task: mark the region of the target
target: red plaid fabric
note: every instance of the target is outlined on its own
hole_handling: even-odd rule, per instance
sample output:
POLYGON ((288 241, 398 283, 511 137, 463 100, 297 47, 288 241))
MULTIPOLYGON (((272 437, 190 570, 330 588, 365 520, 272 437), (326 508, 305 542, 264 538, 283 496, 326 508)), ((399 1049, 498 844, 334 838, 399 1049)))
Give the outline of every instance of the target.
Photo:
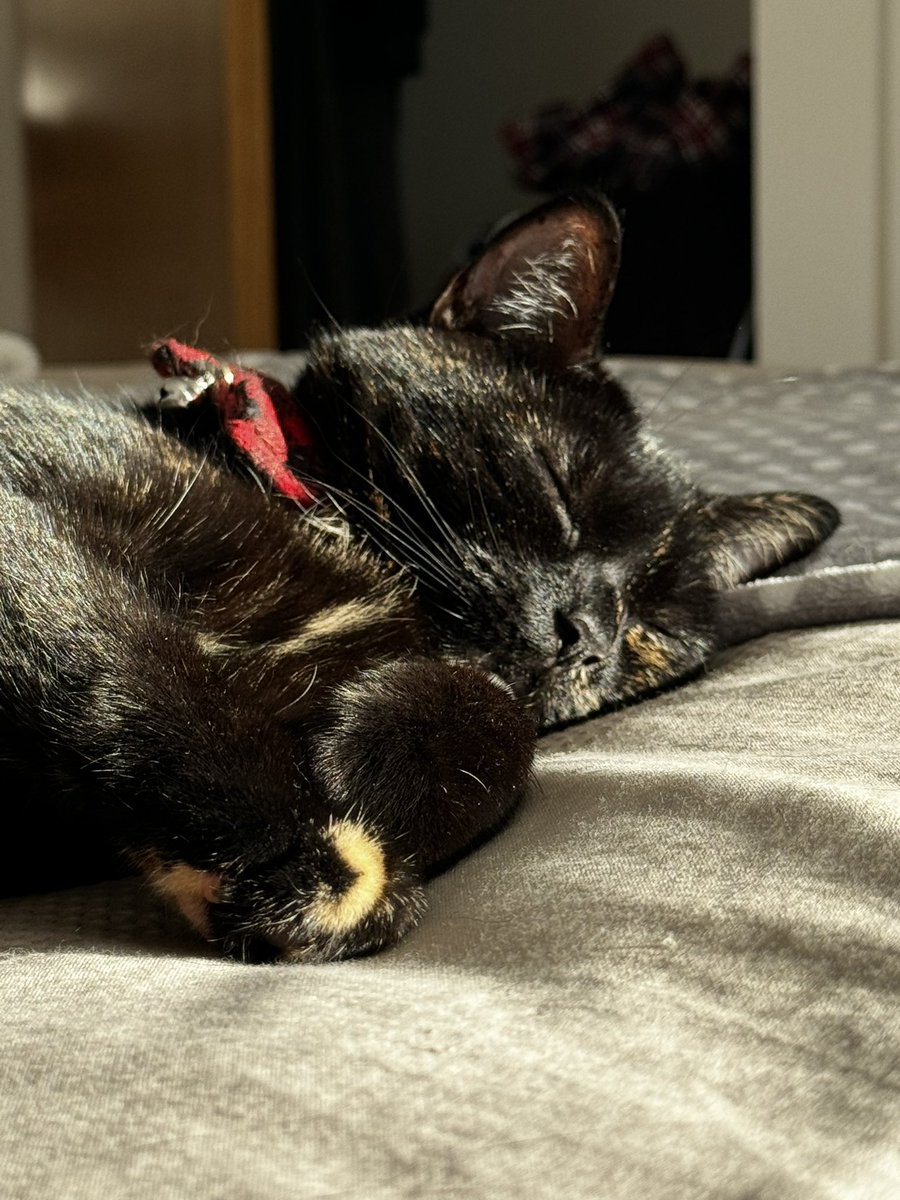
POLYGON ((309 464, 313 443, 311 434, 288 390, 278 381, 259 372, 227 364, 204 350, 168 339, 153 344, 150 361, 161 377, 197 380, 201 386, 187 401, 190 405, 210 406, 216 413, 223 432, 258 475, 278 493, 303 505, 314 504, 316 497, 296 472, 309 464))
POLYGON ((648 190, 679 165, 704 163, 725 157, 750 127, 750 56, 740 56, 727 79, 689 82, 685 62, 668 36, 660 35, 650 40, 620 74, 608 95, 600 95, 581 107, 565 102, 545 106, 532 114, 507 122, 500 134, 513 160, 516 179, 525 186, 546 191, 599 183, 613 191, 624 188, 648 190))

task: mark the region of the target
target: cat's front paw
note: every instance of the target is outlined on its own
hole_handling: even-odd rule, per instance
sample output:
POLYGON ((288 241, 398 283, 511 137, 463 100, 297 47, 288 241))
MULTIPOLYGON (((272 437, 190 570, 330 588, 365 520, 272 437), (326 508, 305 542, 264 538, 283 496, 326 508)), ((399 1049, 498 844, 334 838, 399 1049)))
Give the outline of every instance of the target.
POLYGON ((368 669, 335 691, 330 728, 318 740, 314 764, 320 788, 337 811, 361 814, 389 831, 426 878, 445 869, 499 830, 521 801, 530 780, 535 741, 534 725, 523 706, 499 679, 467 664, 420 658, 389 663, 368 669))
POLYGON ((142 863, 156 892, 175 903, 190 924, 204 937, 219 944, 228 955, 247 962, 323 962, 355 957, 380 950, 397 942, 417 921, 425 907, 423 888, 409 863, 397 856, 373 825, 343 817, 321 825, 309 821, 285 852, 267 863, 213 870, 147 856, 142 863))

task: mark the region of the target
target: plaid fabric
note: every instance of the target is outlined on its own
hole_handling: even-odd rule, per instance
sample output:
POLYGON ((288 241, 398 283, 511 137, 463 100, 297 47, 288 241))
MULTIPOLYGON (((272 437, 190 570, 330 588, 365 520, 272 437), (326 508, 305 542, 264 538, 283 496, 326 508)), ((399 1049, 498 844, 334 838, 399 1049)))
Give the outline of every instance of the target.
POLYGON ((600 95, 581 107, 564 102, 545 106, 530 115, 511 120, 502 127, 501 136, 513 161, 516 180, 526 187, 550 191, 578 185, 602 183, 607 189, 649 190, 678 166, 708 163, 726 157, 745 138, 750 122, 750 58, 742 54, 727 78, 689 82, 685 62, 668 36, 660 35, 648 41, 618 77, 608 95, 600 95))

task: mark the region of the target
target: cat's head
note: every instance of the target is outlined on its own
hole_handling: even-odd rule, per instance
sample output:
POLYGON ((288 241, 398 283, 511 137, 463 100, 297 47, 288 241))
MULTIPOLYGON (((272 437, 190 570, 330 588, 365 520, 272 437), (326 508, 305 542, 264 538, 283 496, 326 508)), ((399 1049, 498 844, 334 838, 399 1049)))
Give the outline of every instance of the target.
POLYGON ((831 532, 839 520, 833 506, 815 497, 790 493, 735 496, 703 494, 645 430, 629 398, 593 357, 618 266, 620 234, 615 214, 601 198, 575 197, 554 201, 505 229, 441 293, 427 323, 330 334, 315 341, 297 395, 317 427, 332 493, 348 517, 381 551, 410 571, 442 652, 494 671, 531 702, 542 727, 575 720, 657 690, 697 670, 713 650, 715 595, 806 553, 831 532))

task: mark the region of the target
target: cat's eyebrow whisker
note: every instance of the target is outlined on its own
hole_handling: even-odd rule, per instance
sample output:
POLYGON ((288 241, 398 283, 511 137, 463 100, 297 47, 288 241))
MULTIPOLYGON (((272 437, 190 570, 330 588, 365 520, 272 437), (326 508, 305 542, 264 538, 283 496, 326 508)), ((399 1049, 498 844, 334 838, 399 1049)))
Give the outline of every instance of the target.
POLYGON ((652 407, 645 409, 639 389, 634 389, 633 394, 641 406, 642 413, 645 419, 649 419, 665 401, 674 389, 682 384, 691 370, 697 365, 696 361, 690 359, 681 370, 658 397, 652 407))
POLYGON ((489 791, 487 785, 474 773, 464 768, 458 768, 459 772, 464 775, 471 777, 476 782, 487 792, 489 791))
MULTIPOLYGON (((294 697, 290 703, 297 703, 304 699, 309 693, 315 684, 318 674, 319 666, 317 662, 313 667, 310 679, 303 691, 298 696, 294 697)), ((285 708, 290 706, 286 704, 285 708)), ((285 711, 282 708, 280 712, 285 711)))
POLYGON ((682 383, 691 369, 697 365, 693 360, 686 365, 681 373, 677 376, 657 399, 652 408, 643 414, 647 423, 647 427, 655 436, 661 436, 677 421, 683 418, 688 409, 680 408, 663 424, 658 426, 652 425, 650 420, 675 388, 682 383))
POLYGON ((425 490, 418 478, 405 464, 401 464, 409 481, 414 487, 427 512, 429 511, 439 530, 442 530, 447 540, 446 544, 463 563, 465 559, 462 548, 465 549, 463 540, 437 508, 425 490))
MULTIPOLYGON (((402 472, 405 479, 410 483, 437 526, 445 535, 449 546, 462 561, 463 556, 458 547, 463 546, 463 541, 438 510, 424 488, 420 480, 399 449, 377 425, 355 405, 352 410, 382 441, 402 472)), ((423 536, 428 537, 427 532, 418 521, 393 498, 383 491, 380 492, 410 521, 419 529, 423 536)), ((364 475, 344 460, 340 460, 350 469, 356 472, 361 478, 366 479, 364 475)))
POLYGON ((303 274, 306 283, 313 297, 320 307, 330 323, 334 331, 339 332, 343 331, 340 323, 326 304, 321 294, 315 286, 304 261, 302 257, 298 257, 297 262, 303 274))
POLYGON ((269 491, 258 472, 246 461, 244 463, 244 468, 257 485, 260 490, 264 495, 268 495, 269 491))
POLYGON ((466 619, 464 615, 451 610, 444 606, 436 603, 433 607, 451 617, 464 622, 466 619))
MULTIPOLYGON (((411 536, 392 528, 389 535, 394 541, 414 555, 416 559, 416 568, 421 578, 430 580, 439 587, 452 587, 456 584, 453 577, 440 561, 430 554, 427 546, 418 542, 411 536)), ((370 515, 375 518, 376 528, 384 527, 376 511, 370 506, 345 493, 342 497, 345 503, 351 505, 365 515, 370 515)), ((365 535, 371 542, 390 558, 395 559, 395 555, 388 541, 379 538, 372 528, 366 528, 365 535)))
POLYGON ((432 556, 441 560, 452 574, 454 565, 443 551, 443 549, 406 508, 394 497, 376 484, 362 472, 344 459, 338 460, 351 471, 367 485, 373 488, 404 517, 418 532, 431 548, 432 556))

